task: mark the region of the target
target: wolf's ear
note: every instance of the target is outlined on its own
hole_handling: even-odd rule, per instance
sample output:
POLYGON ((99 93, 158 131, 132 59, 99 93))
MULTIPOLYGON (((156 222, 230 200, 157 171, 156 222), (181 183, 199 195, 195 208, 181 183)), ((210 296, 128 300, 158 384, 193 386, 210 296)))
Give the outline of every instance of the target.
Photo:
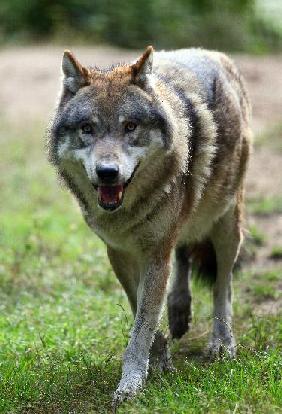
POLYGON ((65 50, 62 61, 62 69, 64 76, 64 85, 67 90, 73 94, 75 94, 82 86, 86 86, 89 82, 89 70, 81 65, 71 52, 67 50, 65 50))
POLYGON ((131 67, 132 79, 134 83, 137 83, 144 84, 146 80, 146 76, 150 74, 151 74, 152 70, 153 60, 153 54, 154 50, 152 46, 148 46, 147 48, 140 58, 131 67))

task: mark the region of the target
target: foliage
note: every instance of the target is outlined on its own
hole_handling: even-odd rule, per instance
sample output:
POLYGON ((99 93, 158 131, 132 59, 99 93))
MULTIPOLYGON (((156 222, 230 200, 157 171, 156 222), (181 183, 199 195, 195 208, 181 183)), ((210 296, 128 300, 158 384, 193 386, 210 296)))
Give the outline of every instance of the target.
POLYGON ((143 47, 148 44, 152 44, 159 48, 166 48, 196 46, 238 51, 263 51, 269 47, 274 48, 280 45, 281 38, 272 28, 258 19, 255 14, 255 0, 121 0, 59 0, 55 2, 47 0, 2 0, 0 4, 0 40, 5 41, 26 41, 58 39, 62 42, 66 41, 95 43, 102 42, 125 47, 134 48, 143 47))

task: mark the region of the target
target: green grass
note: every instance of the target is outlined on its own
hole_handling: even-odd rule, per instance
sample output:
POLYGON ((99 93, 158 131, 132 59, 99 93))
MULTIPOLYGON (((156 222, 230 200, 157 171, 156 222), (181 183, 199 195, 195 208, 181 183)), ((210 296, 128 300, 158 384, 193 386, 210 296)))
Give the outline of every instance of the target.
MULTIPOLYGON (((111 411, 111 397, 120 377, 122 354, 127 342, 132 320, 126 298, 110 268, 103 244, 88 230, 71 196, 59 187, 54 173, 45 160, 42 141, 43 129, 40 123, 28 128, 16 128, 3 122, 0 128, 1 156, 0 173, 1 200, 0 213, 0 413, 102 413, 111 411)), ((238 344, 238 359, 231 361, 226 360, 210 362, 204 358, 203 353, 211 324, 211 294, 199 284, 194 284, 194 325, 191 332, 178 343, 171 344, 177 372, 159 376, 156 372, 149 378, 146 389, 132 402, 126 403, 119 409, 119 413, 212 413, 251 412, 270 413, 279 412, 281 401, 281 320, 278 315, 257 316, 256 303, 264 299, 260 291, 265 284, 273 299, 280 271, 273 270, 259 275, 259 287, 247 289, 258 277, 253 273, 239 273, 235 281, 234 323, 238 344)))
POLYGON ((256 226, 254 225, 250 225, 248 228, 250 235, 249 237, 252 243, 253 244, 257 247, 259 247, 264 246, 266 241, 266 237, 264 233, 256 226))
POLYGON ((274 214, 282 214, 282 196, 277 195, 279 196, 266 197, 262 198, 254 198, 249 200, 248 203, 248 212, 258 216, 268 216, 274 214))
POLYGON ((276 151, 281 152, 282 150, 282 122, 279 122, 272 127, 265 130, 260 134, 256 136, 255 142, 255 146, 257 147, 266 146, 276 151))
POLYGON ((276 260, 282 260, 282 246, 275 246, 272 250, 270 256, 271 259, 276 260))

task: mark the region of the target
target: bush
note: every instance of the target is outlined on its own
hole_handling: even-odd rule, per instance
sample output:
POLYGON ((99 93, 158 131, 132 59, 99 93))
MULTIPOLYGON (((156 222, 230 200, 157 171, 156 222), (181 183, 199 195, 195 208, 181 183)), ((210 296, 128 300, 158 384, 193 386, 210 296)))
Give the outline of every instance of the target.
POLYGON ((102 42, 128 48, 142 48, 148 44, 152 44, 159 48, 198 46, 237 51, 257 51, 280 46, 281 38, 257 19, 255 15, 255 0, 105 0, 59 0, 55 2, 48 0, 1 0, 0 9, 0 38, 4 41, 37 41, 55 39, 63 39, 64 43, 70 41, 93 43, 102 42))

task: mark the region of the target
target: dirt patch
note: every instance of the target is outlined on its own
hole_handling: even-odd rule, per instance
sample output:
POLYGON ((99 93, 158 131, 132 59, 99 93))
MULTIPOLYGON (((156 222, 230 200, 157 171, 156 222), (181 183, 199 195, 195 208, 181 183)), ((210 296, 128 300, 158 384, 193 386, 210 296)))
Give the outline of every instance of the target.
MULTIPOLYGON (((52 47, 43 45, 31 47, 2 49, 0 53, 0 78, 7 81, 2 82, 0 93, 1 114, 15 121, 15 118, 39 118, 46 119, 53 108, 60 86, 60 69, 63 50, 63 46, 52 47)), ((234 59, 245 76, 253 105, 253 125, 255 133, 281 120, 282 88, 282 56, 273 56, 255 57, 235 55, 234 59)), ((105 67, 121 61, 130 61, 139 56, 137 52, 101 47, 69 47, 84 64, 105 67)))
POLYGON ((250 159, 250 163, 247 175, 247 194, 248 198, 275 197, 281 194, 282 182, 282 153, 276 152, 266 146, 255 148, 253 153, 250 159))
POLYGON ((256 313, 258 317, 265 315, 278 315, 280 311, 281 313, 282 304, 282 300, 281 298, 277 300, 267 300, 258 305, 256 305, 256 313))
MULTIPOLYGON (((23 126, 25 121, 27 125, 39 121, 46 125, 53 110, 60 86, 61 80, 60 70, 63 47, 39 46, 35 47, 1 49, 0 54, 0 74, 2 81, 0 92, 0 98, 1 118, 23 126)), ((277 123, 282 122, 282 56, 275 56, 253 57, 236 55, 234 58, 246 79, 253 107, 253 127, 255 134, 261 134, 271 128, 277 123)), ((247 198, 275 196, 281 191, 281 177, 282 153, 268 147, 267 143, 255 150, 252 156, 247 179, 247 198)), ((250 265, 254 268, 269 268, 273 266, 273 260, 269 258, 272 248, 276 245, 282 245, 282 215, 274 215, 267 217, 249 216, 249 223, 256 225, 266 236, 266 243, 257 250, 255 261, 250 265)), ((137 57, 139 53, 109 48, 95 47, 74 47, 71 48, 84 64, 104 67, 120 61, 130 61, 137 57)), ((259 307, 264 312, 272 311, 272 305, 276 309, 277 304, 267 302, 259 307)), ((275 266, 280 265, 279 261, 275 266)))
POLYGON ((282 98, 282 78, 281 74, 282 68, 282 56, 262 56, 258 57, 250 56, 234 56, 234 59, 239 67, 246 80, 253 107, 253 128, 255 133, 259 133, 266 128, 271 128, 275 124, 281 121, 282 116, 281 112, 282 98))
MULTIPOLYGON (((47 121, 54 108, 56 99, 61 86, 61 63, 64 47, 39 46, 41 47, 13 48, 5 49, 0 51, 0 77, 8 81, 2 82, 0 93, 0 99, 1 115, 14 122, 26 119, 28 123, 38 118, 47 121)), ((81 61, 86 65, 94 65, 105 67, 117 62, 131 60, 136 57, 136 53, 123 51, 116 49, 95 47, 97 48, 73 47, 72 49, 81 61)))

